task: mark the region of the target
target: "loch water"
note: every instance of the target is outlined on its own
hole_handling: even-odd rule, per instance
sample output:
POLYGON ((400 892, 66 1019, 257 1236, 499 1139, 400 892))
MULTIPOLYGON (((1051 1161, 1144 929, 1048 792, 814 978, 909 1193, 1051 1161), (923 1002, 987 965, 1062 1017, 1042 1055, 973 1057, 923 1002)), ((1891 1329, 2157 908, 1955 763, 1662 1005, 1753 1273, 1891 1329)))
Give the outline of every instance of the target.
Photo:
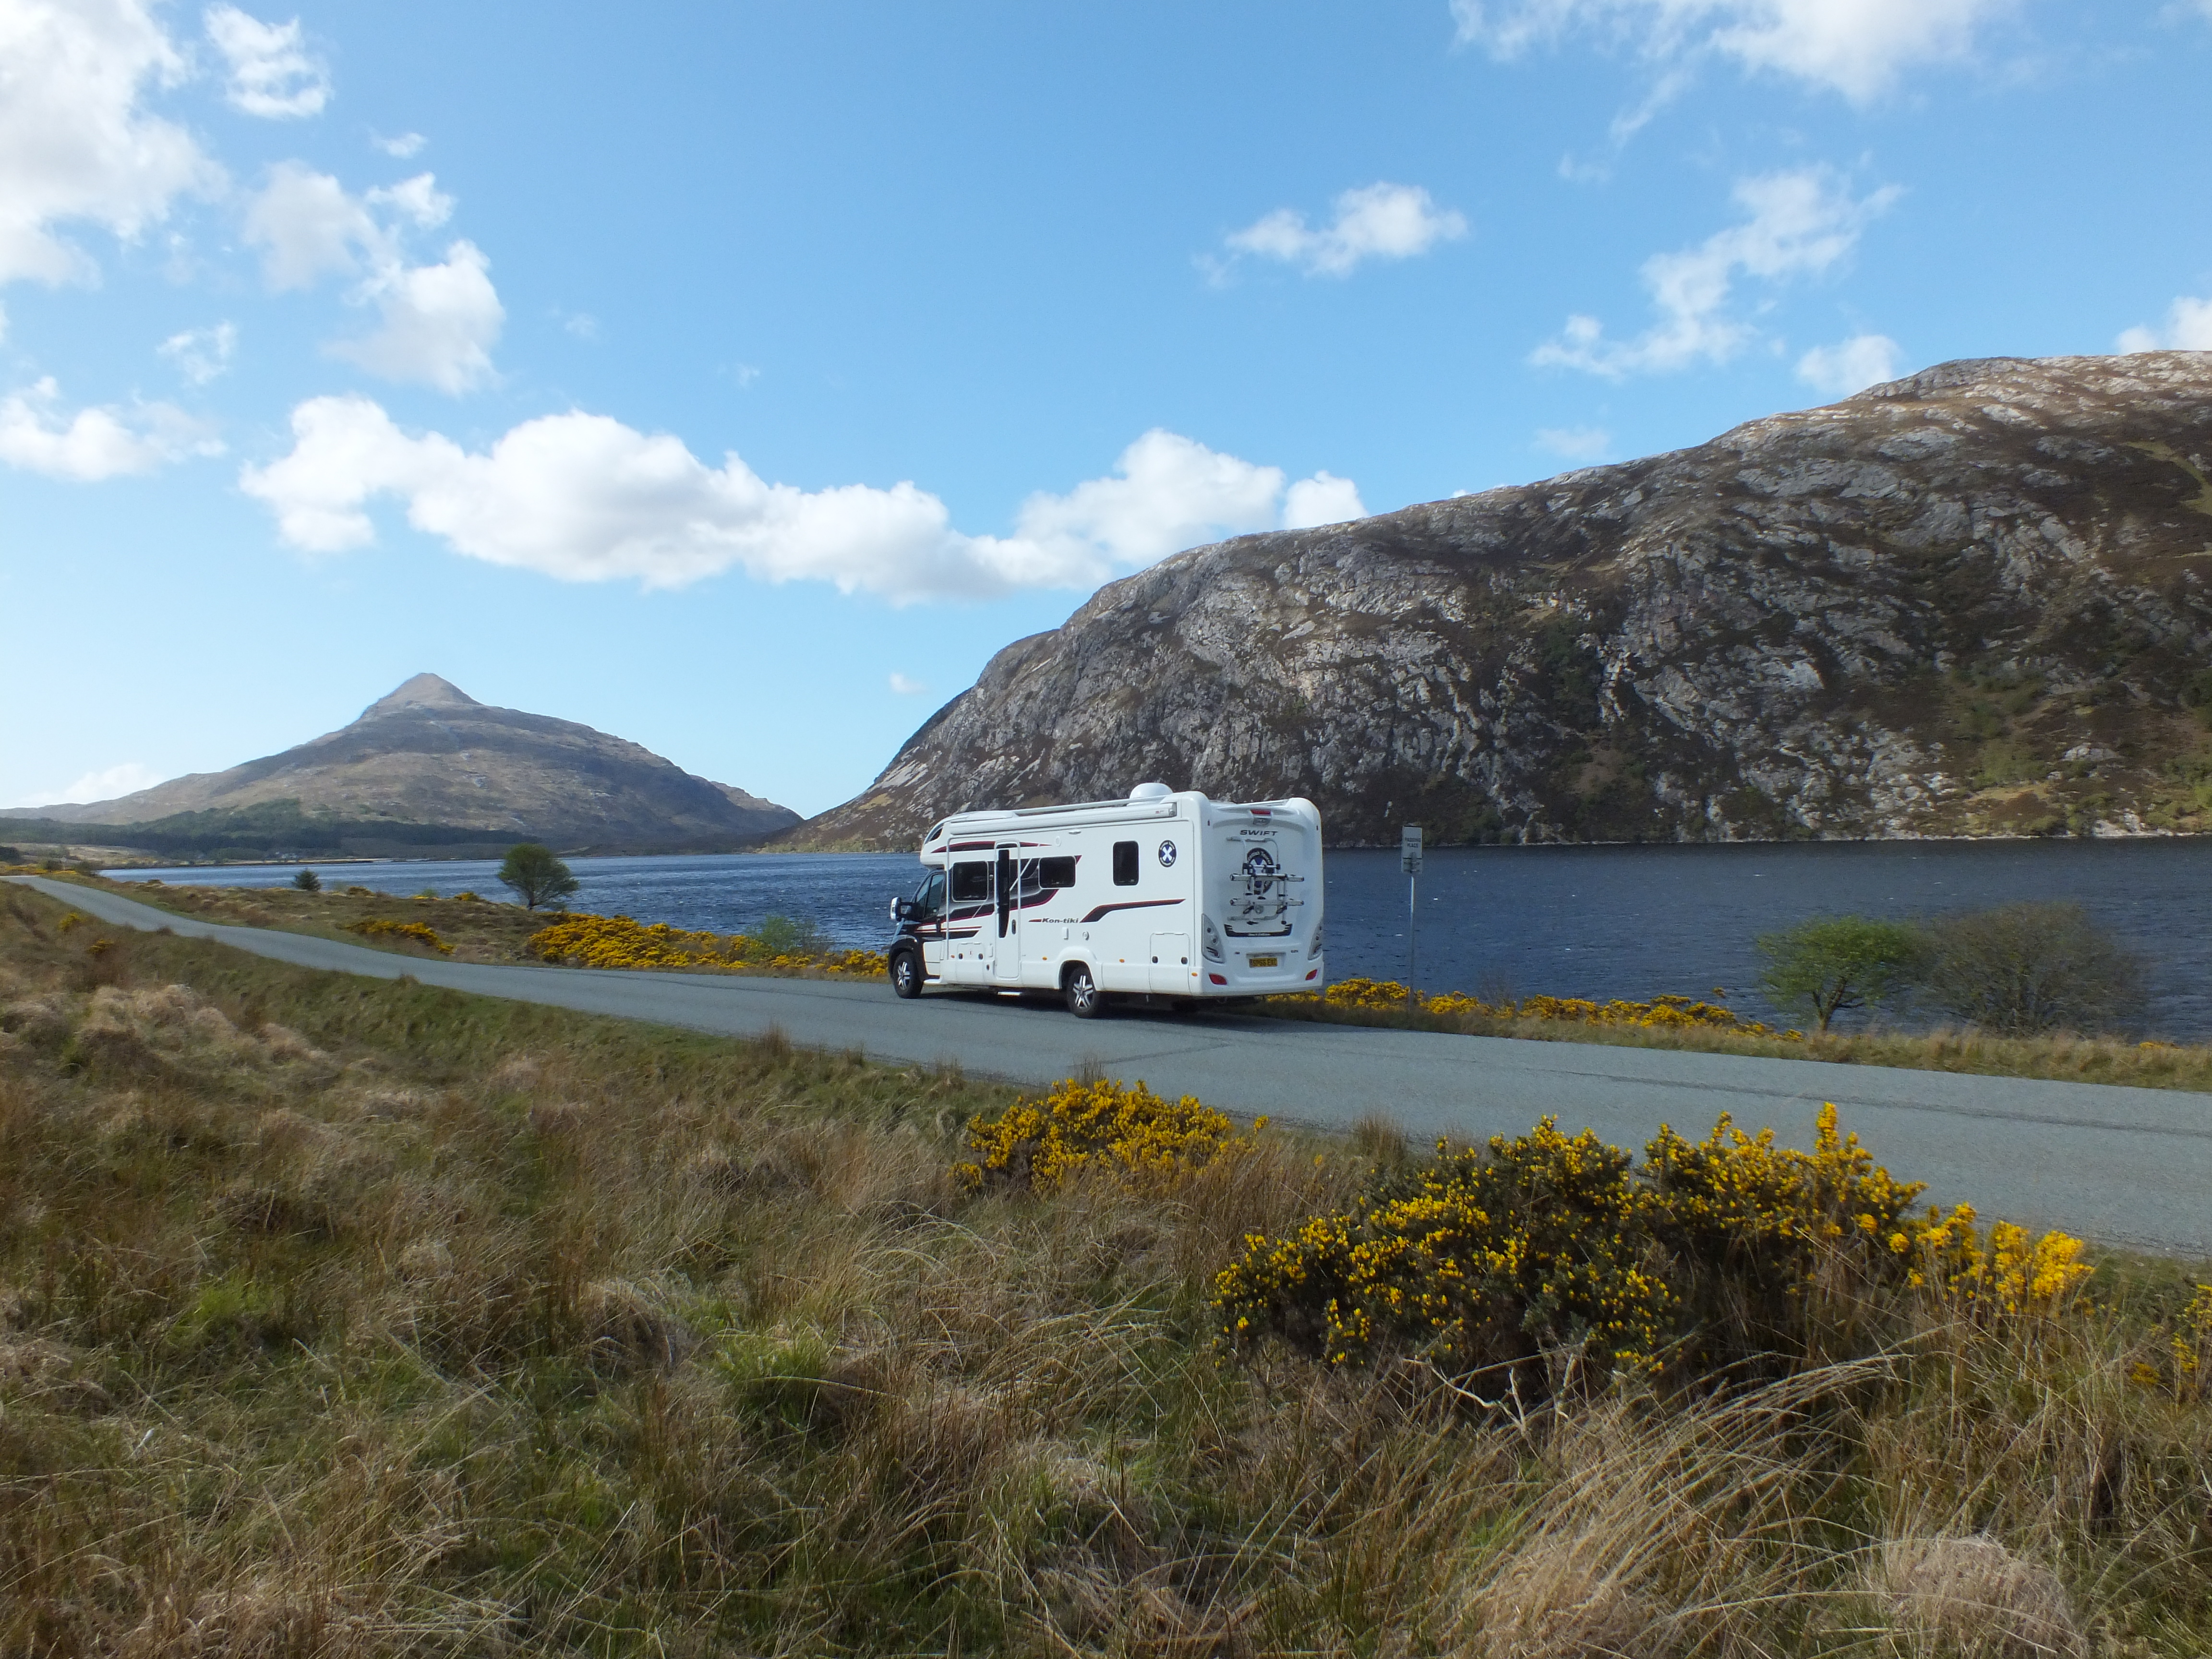
MULTIPOLYGON (((1757 1018, 1776 1017, 1757 995, 1756 937, 1821 913, 1917 918, 2024 899, 2076 901, 2148 959, 2149 991, 2137 1034, 2179 1041, 2212 1041, 2212 838, 2132 841, 1916 842, 1686 846, 1432 848, 1419 883, 1413 979, 1422 988, 1638 999, 1668 992, 1703 996, 1724 988, 1731 1005, 1757 1018)), ((772 913, 810 919, 842 945, 880 945, 890 897, 911 890, 919 871, 911 855, 787 854, 575 859, 576 908, 723 933, 743 931, 772 913)), ((1408 972, 1408 884, 1394 851, 1334 850, 1326 855, 1326 921, 1331 975, 1406 979, 1408 972)), ((477 892, 501 897, 493 860, 314 865, 326 885, 359 884, 393 894, 477 892)), ((120 878, 246 886, 289 884, 297 865, 113 872, 120 878)))

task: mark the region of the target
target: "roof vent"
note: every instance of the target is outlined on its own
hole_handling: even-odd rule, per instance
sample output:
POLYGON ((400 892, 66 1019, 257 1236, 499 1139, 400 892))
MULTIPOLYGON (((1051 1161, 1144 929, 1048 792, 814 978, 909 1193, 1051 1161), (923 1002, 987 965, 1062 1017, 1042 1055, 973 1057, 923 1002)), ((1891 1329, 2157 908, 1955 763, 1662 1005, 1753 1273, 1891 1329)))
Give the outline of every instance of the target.
POLYGON ((1133 802, 1152 801, 1168 799, 1173 793, 1165 783, 1156 781, 1140 782, 1131 790, 1128 797, 1133 802))

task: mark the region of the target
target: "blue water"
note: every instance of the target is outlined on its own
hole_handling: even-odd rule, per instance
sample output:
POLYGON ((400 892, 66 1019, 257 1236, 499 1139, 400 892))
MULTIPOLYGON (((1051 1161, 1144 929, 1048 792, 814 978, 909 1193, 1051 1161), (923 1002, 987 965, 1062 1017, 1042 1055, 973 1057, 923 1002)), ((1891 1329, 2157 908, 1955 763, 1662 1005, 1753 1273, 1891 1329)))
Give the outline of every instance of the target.
MULTIPOLYGON (((2175 1040, 2212 1041, 2212 839, 2130 842, 1802 843, 1769 846, 1465 848, 1431 851, 1419 884, 1417 982, 1425 988, 1642 999, 1663 991, 1706 995, 1720 987, 1743 1012, 1775 1017, 1757 995, 1755 937, 1820 913, 1847 912, 1907 919, 2024 899, 2073 899, 2150 960, 2150 991, 2142 1032, 2175 1040)), ((726 933, 745 930, 772 912, 811 920, 841 944, 881 944, 889 897, 911 890, 919 871, 911 855, 787 854, 571 860, 580 884, 574 908, 726 933)), ((1326 857, 1328 952, 1332 976, 1407 977, 1407 885, 1393 852, 1335 851, 1326 857)), ((315 865, 326 885, 356 884, 393 894, 476 892, 501 898, 494 860, 315 865)), ((296 865, 113 872, 201 884, 259 886, 289 884, 296 865)))

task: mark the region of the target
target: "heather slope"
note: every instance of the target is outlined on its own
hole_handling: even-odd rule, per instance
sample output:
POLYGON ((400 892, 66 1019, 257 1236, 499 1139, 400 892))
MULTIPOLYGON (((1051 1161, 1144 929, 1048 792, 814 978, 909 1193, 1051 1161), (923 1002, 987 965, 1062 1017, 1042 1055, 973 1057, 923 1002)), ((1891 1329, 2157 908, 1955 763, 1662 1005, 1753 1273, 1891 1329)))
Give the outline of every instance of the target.
POLYGON ((2212 828, 2212 745, 2198 712, 2212 697, 2212 354, 2171 352, 2132 356, 1954 362, 1830 406, 1756 420, 1696 448, 1317 529, 1259 535, 1191 550, 1101 590, 1060 628, 1007 646, 971 689, 931 718, 863 794, 802 827, 791 840, 820 845, 906 844, 948 810, 1116 795, 1149 777, 1230 798, 1312 797, 1340 843, 1393 841, 1401 820, 1425 822, 1432 842, 1687 840, 2187 831, 2212 828))

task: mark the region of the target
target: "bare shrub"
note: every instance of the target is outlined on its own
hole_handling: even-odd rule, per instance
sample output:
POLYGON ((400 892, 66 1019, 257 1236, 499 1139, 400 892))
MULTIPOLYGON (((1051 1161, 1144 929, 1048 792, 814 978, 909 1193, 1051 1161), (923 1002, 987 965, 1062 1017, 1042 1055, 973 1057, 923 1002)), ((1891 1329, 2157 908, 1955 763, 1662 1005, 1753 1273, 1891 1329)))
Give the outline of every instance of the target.
POLYGON ((2087 1653, 2087 1645, 2063 1587, 2051 1570, 2014 1553, 1995 1537, 1978 1535, 1896 1539, 1882 1546, 1875 1571, 1874 1587, 1898 1630, 1911 1639, 1914 1653, 1954 1652, 1969 1659, 2069 1659, 2087 1653))
POLYGON ((1953 1016, 1987 1030, 2017 1036, 2066 1029, 2095 1031, 2125 1028, 2139 1018, 2144 977, 2142 961, 2075 903, 2023 902, 1983 911, 1942 916, 1929 927, 1931 956, 1926 982, 1929 999, 1953 1016))

